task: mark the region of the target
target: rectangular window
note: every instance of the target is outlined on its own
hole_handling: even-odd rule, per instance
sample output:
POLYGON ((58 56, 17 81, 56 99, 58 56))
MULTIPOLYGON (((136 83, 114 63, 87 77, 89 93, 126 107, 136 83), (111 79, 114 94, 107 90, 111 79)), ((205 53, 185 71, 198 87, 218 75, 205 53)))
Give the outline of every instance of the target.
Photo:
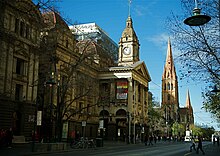
POLYGON ((82 111, 83 106, 83 102, 79 102, 79 111, 82 111))
POLYGON ((67 38, 66 40, 66 45, 65 45, 67 49, 69 46, 69 42, 67 38))
POLYGON ((142 86, 138 85, 138 102, 140 102, 141 96, 141 87, 142 86))
POLYGON ((15 100, 22 101, 23 97, 22 98, 23 90, 23 86, 18 84, 16 84, 15 93, 15 100))
POLYGON ((87 108, 87 113, 90 113, 90 106, 91 108, 90 104, 88 104, 86 110, 87 108))
POLYGON ((18 35, 19 29, 19 19, 16 18, 15 21, 15 33, 17 33, 18 35))
POLYGON ((29 25, 26 25, 26 35, 25 35, 27 39, 30 39, 30 29, 29 25))
POLYGON ((24 60, 23 60, 19 58, 17 58, 16 67, 16 74, 23 75, 24 75, 24 60))
POLYGON ((20 36, 22 36, 23 38, 24 34, 25 26, 24 22, 21 22, 20 25, 20 36))

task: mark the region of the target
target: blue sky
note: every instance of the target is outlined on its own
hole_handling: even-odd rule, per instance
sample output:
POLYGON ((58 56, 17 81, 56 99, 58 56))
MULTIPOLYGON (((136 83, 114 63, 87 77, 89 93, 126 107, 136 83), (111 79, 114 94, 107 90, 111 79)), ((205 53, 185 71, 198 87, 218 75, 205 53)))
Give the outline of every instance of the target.
MULTIPOLYGON (((167 42, 169 37, 171 38, 171 46, 172 44, 172 36, 169 36, 168 32, 169 32, 165 27, 167 17, 171 15, 171 12, 181 15, 181 5, 180 0, 132 0, 130 12, 133 22, 134 28, 140 43, 140 57, 145 63, 152 79, 150 83, 150 90, 153 94, 156 100, 160 102, 161 100, 161 81, 167 50, 167 42)), ((75 23, 79 24, 95 22, 98 26, 99 25, 117 44, 125 27, 127 17, 129 13, 128 0, 64 0, 56 2, 56 4, 62 16, 73 24, 75 23)), ((202 105, 202 101, 201 92, 204 88, 204 84, 194 82, 185 80, 179 80, 179 101, 181 107, 185 106, 187 88, 190 91, 191 103, 194 109, 195 123, 204 124, 215 127, 217 130, 217 125, 214 119, 210 119, 210 114, 201 109, 202 105)), ((178 69, 180 69, 178 62, 175 62, 176 70, 178 76, 178 69)), ((173 56, 178 55, 178 51, 173 48, 173 56)))

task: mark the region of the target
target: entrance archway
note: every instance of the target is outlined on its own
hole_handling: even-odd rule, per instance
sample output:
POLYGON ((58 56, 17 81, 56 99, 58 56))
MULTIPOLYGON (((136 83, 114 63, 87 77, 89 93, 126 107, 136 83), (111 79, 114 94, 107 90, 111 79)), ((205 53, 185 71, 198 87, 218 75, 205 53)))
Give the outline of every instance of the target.
POLYGON ((108 138, 108 130, 109 116, 109 112, 106 110, 102 110, 99 114, 99 118, 100 120, 104 120, 104 124, 103 135, 104 138, 108 138))
POLYGON ((125 141, 126 138, 128 134, 127 129, 127 114, 125 110, 123 109, 119 109, 116 113, 116 134, 117 132, 116 137, 116 139, 121 141, 125 141))

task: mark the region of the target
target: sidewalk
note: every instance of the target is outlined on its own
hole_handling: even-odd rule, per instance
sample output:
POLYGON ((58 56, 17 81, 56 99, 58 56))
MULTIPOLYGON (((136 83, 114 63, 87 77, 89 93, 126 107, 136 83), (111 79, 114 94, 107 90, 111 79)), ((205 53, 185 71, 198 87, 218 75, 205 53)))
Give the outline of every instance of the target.
MULTIPOLYGON (((204 151, 206 156, 218 156, 220 152, 220 146, 215 145, 215 147, 213 144, 209 144, 204 146, 203 145, 203 149, 204 151)), ((199 151, 199 155, 198 153, 197 155, 195 151, 191 152, 190 152, 184 155, 185 156, 194 156, 203 155, 201 151, 199 151)))
MULTIPOLYGON (((50 151, 36 152, 32 152, 32 143, 28 143, 24 144, 13 144, 12 148, 2 147, 0 147, 0 156, 25 156, 38 155, 42 153, 57 153, 70 151, 74 151, 79 150, 77 151, 84 150, 86 149, 72 149, 67 143, 67 148, 66 150, 56 151, 50 151)), ((104 141, 104 146, 102 147, 96 147, 96 149, 119 148, 123 146, 125 146, 129 145, 124 142, 110 141, 104 141)), ((38 144, 42 144, 40 143, 35 143, 38 144)))
MULTIPOLYGON (((26 143, 28 144, 17 144, 15 145, 11 148, 0 148, 0 156, 27 156, 38 155, 48 153, 60 153, 70 151, 74 151, 79 150, 77 151, 84 150, 86 149, 73 149, 68 146, 69 147, 65 150, 61 151, 52 151, 36 152, 32 152, 32 144, 30 143, 26 143)), ((104 145, 103 147, 99 147, 95 148, 98 150, 99 149, 105 150, 104 149, 114 149, 120 148, 124 146, 144 146, 144 144, 143 143, 133 144, 126 144, 125 142, 113 141, 104 141, 104 145)), ((218 145, 213 146, 212 144, 209 144, 204 146, 205 155, 208 156, 215 156, 219 155, 220 151, 220 147, 216 146, 218 145)), ((189 152, 183 156, 198 156, 194 150, 193 152, 189 152)), ((163 141, 159 142, 158 141, 157 145, 162 144, 171 144, 176 142, 161 142, 163 141)), ((200 152, 199 155, 202 155, 202 152, 200 152)))

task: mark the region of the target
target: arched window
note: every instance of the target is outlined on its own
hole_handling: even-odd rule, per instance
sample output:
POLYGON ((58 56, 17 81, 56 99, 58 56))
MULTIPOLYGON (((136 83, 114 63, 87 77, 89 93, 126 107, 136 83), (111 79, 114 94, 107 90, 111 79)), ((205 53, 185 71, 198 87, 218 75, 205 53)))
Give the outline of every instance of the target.
POLYGON ((168 79, 170 77, 170 73, 168 71, 167 76, 168 79))
POLYGON ((164 85, 164 90, 166 90, 166 82, 164 85))
POLYGON ((167 97, 168 101, 170 101, 170 94, 168 94, 167 97))
POLYGON ((171 82, 171 90, 173 90, 173 84, 171 82))
POLYGON ((168 83, 167 86, 168 90, 170 90, 170 83, 168 83))

